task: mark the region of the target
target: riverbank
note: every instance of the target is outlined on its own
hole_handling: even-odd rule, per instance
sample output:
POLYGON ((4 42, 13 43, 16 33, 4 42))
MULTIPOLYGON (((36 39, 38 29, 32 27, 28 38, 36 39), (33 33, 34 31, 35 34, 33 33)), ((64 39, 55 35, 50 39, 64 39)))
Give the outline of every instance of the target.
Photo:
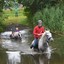
POLYGON ((11 23, 13 24, 8 25, 5 30, 6 31, 15 31, 16 29, 17 27, 18 29, 19 30, 27 29, 30 28, 26 25, 21 24, 17 24, 11 23))

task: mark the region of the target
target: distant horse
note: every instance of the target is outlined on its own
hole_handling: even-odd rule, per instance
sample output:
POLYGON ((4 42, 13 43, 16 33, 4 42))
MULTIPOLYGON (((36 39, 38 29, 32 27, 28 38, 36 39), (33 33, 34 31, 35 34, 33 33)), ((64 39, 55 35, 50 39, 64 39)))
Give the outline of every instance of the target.
MULTIPOLYGON (((51 34, 50 30, 46 30, 43 34, 42 32, 42 36, 39 38, 38 45, 38 50, 40 51, 44 51, 49 50, 49 42, 53 40, 52 34, 51 34)), ((34 39, 32 43, 31 45, 35 44, 34 43, 34 39)))
POLYGON ((10 36, 11 39, 21 39, 22 37, 21 38, 21 33, 19 32, 12 32, 12 34, 10 36))

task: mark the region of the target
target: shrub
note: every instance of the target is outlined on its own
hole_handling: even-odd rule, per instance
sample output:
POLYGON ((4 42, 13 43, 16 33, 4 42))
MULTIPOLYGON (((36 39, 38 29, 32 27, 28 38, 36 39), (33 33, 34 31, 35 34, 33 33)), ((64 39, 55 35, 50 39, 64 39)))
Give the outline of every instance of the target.
POLYGON ((36 21, 32 23, 35 25, 37 20, 42 19, 40 20, 44 20, 44 26, 45 26, 52 30, 53 31, 59 31, 60 32, 64 30, 63 26, 64 28, 64 14, 63 16, 64 11, 63 6, 58 6, 60 5, 57 6, 48 8, 48 7, 45 8, 41 11, 36 12, 36 13, 33 18, 33 21, 36 21))

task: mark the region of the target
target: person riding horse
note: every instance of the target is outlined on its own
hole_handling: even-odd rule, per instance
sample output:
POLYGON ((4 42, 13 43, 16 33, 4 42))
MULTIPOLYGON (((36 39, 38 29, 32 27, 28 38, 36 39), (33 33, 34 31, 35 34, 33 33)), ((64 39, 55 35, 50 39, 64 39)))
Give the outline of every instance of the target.
POLYGON ((21 39, 21 36, 19 32, 19 28, 17 27, 16 26, 15 31, 12 31, 12 34, 10 36, 11 39, 21 39))
POLYGON ((42 26, 42 20, 38 20, 38 25, 34 27, 33 33, 34 37, 34 44, 31 45, 30 48, 34 48, 38 49, 38 39, 43 35, 41 34, 45 32, 44 26, 42 26))

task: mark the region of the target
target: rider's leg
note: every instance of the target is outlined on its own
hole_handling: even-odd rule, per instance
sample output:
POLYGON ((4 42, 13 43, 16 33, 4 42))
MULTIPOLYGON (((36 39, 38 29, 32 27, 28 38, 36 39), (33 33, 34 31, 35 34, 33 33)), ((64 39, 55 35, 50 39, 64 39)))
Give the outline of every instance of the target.
POLYGON ((38 39, 36 38, 35 37, 34 42, 30 47, 30 48, 35 47, 33 48, 38 48, 38 39))
POLYGON ((33 47, 36 48, 38 48, 38 39, 36 38, 35 37, 33 47))

